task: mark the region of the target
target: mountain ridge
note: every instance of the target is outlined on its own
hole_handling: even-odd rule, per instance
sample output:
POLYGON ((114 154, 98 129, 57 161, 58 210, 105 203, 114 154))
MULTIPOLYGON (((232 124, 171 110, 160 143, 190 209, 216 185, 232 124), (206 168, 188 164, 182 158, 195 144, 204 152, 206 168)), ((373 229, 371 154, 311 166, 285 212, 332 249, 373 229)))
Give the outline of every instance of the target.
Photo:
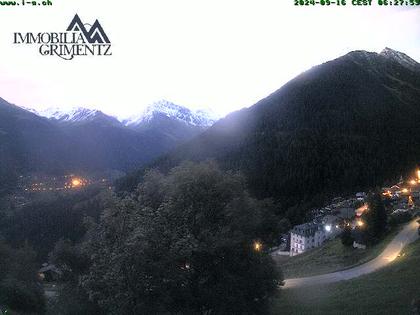
POLYGON ((151 122, 155 116, 164 116, 170 119, 175 119, 184 122, 188 125, 196 127, 207 128, 220 118, 210 110, 198 109, 200 110, 193 110, 183 106, 178 105, 163 99, 150 104, 138 113, 127 117, 119 118, 115 116, 106 114, 99 110, 95 109, 90 109, 83 107, 74 107, 66 110, 58 107, 53 107, 41 110, 38 110, 25 107, 20 107, 35 114, 42 117, 59 122, 68 123, 80 123, 86 121, 91 121, 97 119, 98 117, 115 123, 119 122, 124 126, 135 129, 151 122))
MULTIPOLYGON (((165 171, 185 160, 199 161, 213 158, 226 169, 238 170, 243 172, 254 195, 260 198, 273 198, 278 202, 281 214, 290 213, 291 221, 299 221, 300 214, 311 204, 319 202, 328 197, 374 187, 411 169, 418 163, 420 155, 420 127, 417 123, 420 119, 420 71, 410 63, 400 61, 402 55, 392 56, 364 51, 353 51, 343 56, 314 67, 292 79, 279 89, 250 107, 231 114, 217 122, 201 135, 160 158, 148 166, 165 171)), ((119 182, 119 190, 132 190, 141 179, 145 168, 119 182)))
POLYGON ((149 123, 141 128, 130 128, 124 125, 114 117, 106 115, 100 111, 83 108, 77 108, 67 111, 52 110, 44 112, 29 110, 9 103, 5 100, 0 99, 0 194, 15 187, 18 176, 33 173, 38 173, 59 175, 74 172, 101 172, 111 170, 125 172, 138 168, 178 145, 192 138, 202 132, 207 127, 189 125, 174 118, 154 119, 149 123))

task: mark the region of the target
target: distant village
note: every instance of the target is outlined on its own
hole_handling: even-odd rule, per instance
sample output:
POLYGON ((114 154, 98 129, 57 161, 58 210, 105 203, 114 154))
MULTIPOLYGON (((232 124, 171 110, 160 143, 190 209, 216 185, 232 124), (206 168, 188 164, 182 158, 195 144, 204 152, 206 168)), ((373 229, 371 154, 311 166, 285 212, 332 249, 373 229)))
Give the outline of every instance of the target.
POLYGON ((36 194, 43 194, 57 192, 69 192, 76 191, 94 185, 103 187, 105 189, 112 189, 112 180, 104 177, 90 177, 74 174, 70 174, 59 176, 53 176, 42 174, 33 174, 31 175, 20 175, 18 181, 17 190, 14 196, 14 202, 17 207, 25 206, 31 199, 31 195, 36 194))
MULTIPOLYGON (((282 236, 282 244, 274 253, 280 255, 286 255, 293 256, 301 254, 309 250, 323 245, 325 241, 335 238, 341 234, 345 226, 350 227, 354 231, 357 227, 362 228, 364 224, 362 217, 363 213, 368 210, 367 197, 367 193, 363 192, 359 192, 349 198, 343 198, 339 197, 332 200, 330 204, 322 208, 314 209, 310 212, 311 221, 295 226, 287 233, 282 236)), ((381 191, 383 198, 386 203, 389 215, 394 216, 400 215, 406 213, 412 215, 417 211, 416 203, 420 205, 420 171, 416 170, 416 176, 407 180, 400 179, 398 183, 389 187, 383 187, 381 191)), ((365 249, 365 245, 358 241, 356 236, 352 247, 365 249)))
POLYGON ((92 185, 98 184, 109 188, 113 179, 108 176, 87 176, 72 174, 68 174, 60 176, 54 176, 42 174, 36 174, 38 175, 31 174, 33 175, 20 176, 18 183, 18 190, 28 193, 32 193, 54 191, 76 190, 92 185))

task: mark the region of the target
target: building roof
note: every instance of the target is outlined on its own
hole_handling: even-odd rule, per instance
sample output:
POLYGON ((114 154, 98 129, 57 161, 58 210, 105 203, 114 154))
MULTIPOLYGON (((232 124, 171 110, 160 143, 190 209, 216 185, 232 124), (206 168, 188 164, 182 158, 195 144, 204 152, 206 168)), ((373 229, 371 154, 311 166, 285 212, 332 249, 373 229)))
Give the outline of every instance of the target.
POLYGON ((40 273, 51 272, 59 274, 63 273, 56 267, 57 266, 50 264, 52 265, 47 265, 42 267, 38 272, 40 273))
POLYGON ((331 215, 328 215, 324 216, 324 217, 322 221, 325 224, 334 224, 340 220, 341 219, 337 216, 331 215))
POLYGON ((337 209, 338 211, 337 216, 343 219, 350 219, 354 217, 355 215, 355 208, 353 207, 344 207, 337 209))
POLYGON ((294 227, 291 231, 291 233, 306 237, 310 236, 314 236, 317 231, 321 230, 320 226, 319 224, 311 223, 306 223, 304 224, 298 225, 294 227))

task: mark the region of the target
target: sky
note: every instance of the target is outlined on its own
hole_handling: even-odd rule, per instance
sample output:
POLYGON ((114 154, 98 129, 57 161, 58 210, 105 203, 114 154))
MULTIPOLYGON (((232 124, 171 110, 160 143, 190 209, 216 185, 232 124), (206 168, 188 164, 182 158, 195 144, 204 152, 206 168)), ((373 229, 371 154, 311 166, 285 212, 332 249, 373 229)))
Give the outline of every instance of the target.
POLYGON ((66 108, 80 106, 101 110, 109 114, 124 117, 137 113, 153 101, 164 99, 195 109, 208 108, 221 115, 252 105, 279 88, 292 78, 311 67, 358 49, 379 52, 386 46, 404 52, 420 62, 420 8, 378 7, 356 7, 349 4, 345 7, 296 7, 293 0, 132 0, 125 1, 83 0, 54 0, 51 7, 0 7, 0 97, 14 104, 37 109, 52 107, 66 108), (12 45, 14 32, 65 31, 76 12, 85 23, 92 23, 98 18, 112 43, 112 57, 77 57, 69 62, 55 56, 40 56, 35 45, 12 45))

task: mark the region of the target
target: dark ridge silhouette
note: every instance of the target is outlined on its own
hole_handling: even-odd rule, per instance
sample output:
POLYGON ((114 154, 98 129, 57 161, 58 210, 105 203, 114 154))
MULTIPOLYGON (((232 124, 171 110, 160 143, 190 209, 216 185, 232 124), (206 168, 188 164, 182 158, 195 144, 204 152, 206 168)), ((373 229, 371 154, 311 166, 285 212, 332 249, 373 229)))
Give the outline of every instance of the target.
MULTIPOLYGON (((251 107, 232 114, 221 120, 200 136, 149 165, 165 171, 185 160, 199 161, 214 158, 226 169, 242 170, 254 194, 259 197, 272 197, 278 202, 283 212, 287 211, 292 219, 299 220, 301 211, 330 197, 365 189, 383 184, 386 180, 396 178, 414 168, 420 159, 420 75, 419 64, 402 53, 388 49, 380 54, 363 51, 355 51, 339 58, 315 67, 303 73, 266 98, 251 107)), ((119 182, 119 190, 133 190, 141 180, 144 168, 119 182)))

